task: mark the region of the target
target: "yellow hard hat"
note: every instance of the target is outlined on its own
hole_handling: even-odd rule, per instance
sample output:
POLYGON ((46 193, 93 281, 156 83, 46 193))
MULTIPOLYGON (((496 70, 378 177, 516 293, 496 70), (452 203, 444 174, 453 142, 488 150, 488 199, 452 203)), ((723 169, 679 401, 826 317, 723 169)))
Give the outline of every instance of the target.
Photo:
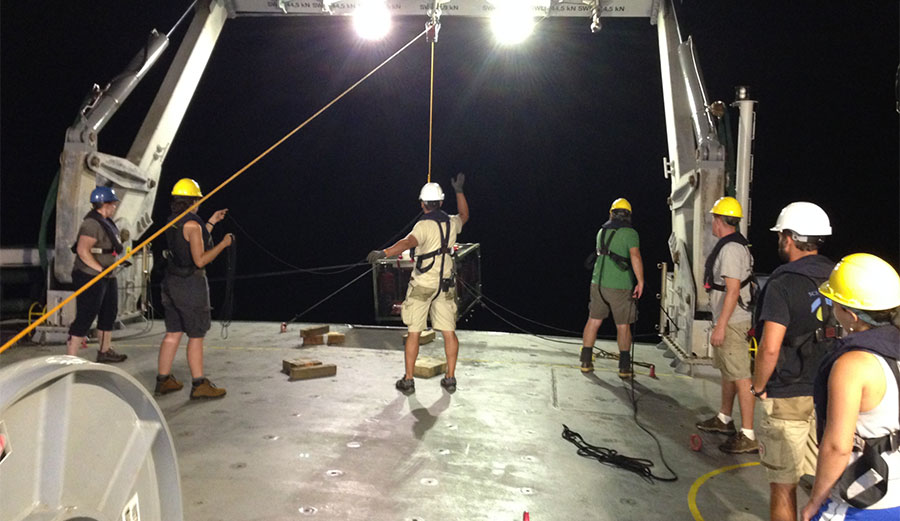
POLYGON ((174 186, 170 195, 192 197, 202 197, 203 195, 198 183, 194 180, 189 178, 182 178, 174 186))
POLYGON ((889 310, 900 306, 900 276, 892 266, 877 256, 865 253, 858 253, 844 257, 834 268, 828 280, 819 287, 819 292, 826 297, 842 305, 859 310, 874 311, 889 310))
POLYGON ((718 199, 714 204, 710 211, 710 213, 717 215, 734 217, 738 218, 742 218, 742 209, 740 203, 733 197, 726 196, 718 199))
POLYGON ((622 210, 626 210, 630 212, 632 211, 631 205, 626 199, 622 198, 617 198, 619 199, 614 200, 610 208, 610 212, 617 209, 622 210))

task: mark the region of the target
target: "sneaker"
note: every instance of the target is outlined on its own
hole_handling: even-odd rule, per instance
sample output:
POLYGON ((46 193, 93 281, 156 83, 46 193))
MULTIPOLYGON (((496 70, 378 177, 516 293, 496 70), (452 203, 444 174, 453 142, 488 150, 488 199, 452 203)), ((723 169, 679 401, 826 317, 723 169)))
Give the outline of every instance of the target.
POLYGON ((117 363, 125 361, 127 359, 127 355, 117 353, 111 347, 107 352, 99 351, 98 352, 96 360, 99 363, 117 363))
POLYGON ((593 348, 589 347, 582 347, 581 356, 580 355, 581 365, 581 371, 584 373, 594 372, 593 359, 593 348))
POLYGON ((742 431, 730 437, 718 448, 723 452, 731 454, 754 453, 758 453, 759 449, 757 440, 750 440, 742 431))
POLYGON ((400 378, 395 384, 395 388, 405 394, 410 394, 415 392, 415 384, 414 379, 400 378))
POLYGON ((736 431, 733 420, 727 423, 722 422, 716 415, 704 421, 696 423, 695 425, 697 429, 708 432, 719 433, 731 435, 735 435, 736 431))
POLYGON ((206 378, 203 378, 200 384, 193 386, 190 395, 190 399, 211 399, 224 397, 226 393, 226 389, 217 387, 206 378))
POLYGON ((446 390, 450 393, 455 392, 456 388, 456 377, 449 377, 447 378, 442 378, 440 385, 446 390))
POLYGON ((178 391, 183 388, 183 384, 179 382, 170 373, 164 381, 157 380, 154 395, 159 396, 178 391))

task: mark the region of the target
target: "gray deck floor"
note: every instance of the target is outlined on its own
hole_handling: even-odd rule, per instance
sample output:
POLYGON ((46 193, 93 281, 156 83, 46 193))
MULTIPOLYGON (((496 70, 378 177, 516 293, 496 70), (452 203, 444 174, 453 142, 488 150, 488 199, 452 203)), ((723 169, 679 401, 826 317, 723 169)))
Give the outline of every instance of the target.
MULTIPOLYGON (((582 434, 586 440, 630 456, 652 459, 656 475, 668 476, 654 440, 635 425, 628 387, 617 377, 615 361, 597 360, 597 372, 585 376, 578 368, 578 347, 518 334, 460 331, 459 388, 451 397, 439 387, 439 377, 417 380, 417 392, 407 398, 393 389, 393 381, 402 374, 402 331, 331 327, 348 335, 343 346, 300 347, 298 324, 282 335, 277 323, 233 323, 225 340, 216 324, 206 340, 205 374, 229 393, 223 400, 202 402, 188 401, 188 390, 157 398, 173 436, 179 460, 185 516, 190 521, 319 519, 326 520, 521 520, 527 510, 531 520, 692 520, 688 496, 699 477, 723 467, 758 461, 755 455, 735 457, 721 453, 716 447, 724 438, 703 434, 703 449, 692 452, 689 441, 695 421, 715 413, 719 399, 718 373, 710 367, 700 367, 692 377, 675 374, 663 352, 651 344, 636 345, 636 359, 656 364, 656 380, 640 368, 634 387, 641 422, 658 436, 666 459, 679 476, 677 483, 649 483, 637 475, 577 456, 575 447, 561 438, 562 423, 582 434), (281 371, 282 359, 313 358, 338 365, 337 376, 291 382, 281 371)), ((757 465, 722 471, 702 484, 696 494, 696 510, 707 521, 768 518, 768 489, 762 468, 757 465)), ((150 333, 134 337, 135 331, 117 331, 114 346, 130 358, 119 366, 152 390, 163 324, 156 322, 150 333)), ((64 346, 19 345, 0 355, 0 366, 29 357, 63 353, 64 346)), ((183 345, 176 359, 174 375, 189 383, 183 345)), ((443 356, 440 334, 435 342, 422 347, 420 356, 443 356)), ((614 351, 614 343, 598 342, 598 347, 614 351)), ((94 344, 85 353, 89 359, 97 352, 94 344)))

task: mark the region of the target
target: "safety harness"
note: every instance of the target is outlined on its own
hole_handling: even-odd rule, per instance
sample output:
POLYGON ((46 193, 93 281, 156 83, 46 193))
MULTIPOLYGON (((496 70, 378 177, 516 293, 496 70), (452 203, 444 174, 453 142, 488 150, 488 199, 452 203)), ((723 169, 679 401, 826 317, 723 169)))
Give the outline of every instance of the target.
MULTIPOLYGON (((883 498, 887 492, 889 477, 889 467, 882 454, 896 453, 900 448, 900 430, 896 430, 877 438, 864 438, 855 433, 853 452, 861 453, 859 458, 846 468, 835 485, 837 491, 842 498, 855 508, 866 509, 883 498)), ((841 345, 824 360, 815 383, 814 395, 816 406, 818 440, 821 441, 826 423, 828 390, 827 384, 830 373, 836 360, 842 355, 850 351, 865 351, 885 359, 893 375, 900 397, 900 370, 898 370, 898 359, 900 355, 900 330, 893 326, 883 326, 874 329, 852 334, 844 338, 841 345)))
POLYGON ((194 262, 191 254, 189 242, 184 238, 182 226, 189 221, 197 222, 201 227, 203 236, 204 250, 208 250, 212 240, 203 220, 197 214, 190 212, 182 220, 168 228, 165 232, 168 248, 163 255, 167 259, 166 268, 167 273, 181 277, 188 277, 201 270, 194 262))
MULTIPOLYGON (((711 251, 705 262, 704 281, 704 287, 707 292, 715 291, 726 292, 726 285, 716 283, 713 271, 716 260, 722 248, 729 243, 735 242, 749 248, 749 242, 741 233, 737 231, 719 239, 711 251)), ((739 293, 738 301, 738 305, 746 311, 750 311, 755 303, 754 294, 758 292, 755 289, 751 291, 751 302, 745 303, 739 293)), ((739 284, 741 289, 750 284, 754 284, 758 287, 756 283, 756 278, 753 274, 751 269, 750 275, 739 284)))
POLYGON ((610 219, 601 226, 601 231, 599 243, 596 252, 597 256, 607 256, 613 261, 620 270, 625 271, 629 271, 631 267, 630 258, 618 254, 610 250, 610 246, 615 235, 618 229, 623 228, 631 228, 630 224, 625 221, 614 219, 610 219), (609 234, 608 230, 613 230, 609 234))
MULTIPOLYGON (((114 256, 120 255, 124 250, 124 246, 121 241, 119 235, 119 231, 114 222, 110 219, 104 217, 95 210, 92 210, 85 215, 85 219, 91 219, 97 221, 102 227, 113 246, 112 248, 91 248, 90 251, 93 254, 110 254, 114 256)), ((71 248, 72 253, 77 254, 77 241, 71 248)))
POLYGON ((435 222, 438 227, 440 236, 440 247, 436 250, 422 254, 415 255, 416 259, 416 263, 415 268, 418 272, 423 274, 431 270, 434 266, 436 256, 440 255, 440 272, 441 280, 438 291, 435 297, 443 291, 449 291, 455 282, 453 276, 447 278, 443 278, 445 257, 454 253, 449 243, 450 237, 450 216, 442 210, 437 209, 423 215, 420 221, 424 221, 429 220, 435 222), (446 234, 445 229, 442 223, 446 224, 446 234), (426 266, 425 261, 431 261, 426 266))

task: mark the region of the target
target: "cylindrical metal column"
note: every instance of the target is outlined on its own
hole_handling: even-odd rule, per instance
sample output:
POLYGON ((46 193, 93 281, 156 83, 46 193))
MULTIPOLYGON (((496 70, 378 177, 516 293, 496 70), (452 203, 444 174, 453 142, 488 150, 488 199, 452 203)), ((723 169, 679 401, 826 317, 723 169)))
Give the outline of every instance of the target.
POLYGON ((736 100, 731 106, 738 106, 740 115, 737 141, 736 162, 736 199, 740 202, 744 215, 740 222, 740 231, 746 238, 751 217, 750 198, 750 185, 752 181, 753 157, 752 153, 753 141, 755 137, 755 113, 754 106, 756 101, 749 99, 749 90, 746 86, 736 87, 736 100))

